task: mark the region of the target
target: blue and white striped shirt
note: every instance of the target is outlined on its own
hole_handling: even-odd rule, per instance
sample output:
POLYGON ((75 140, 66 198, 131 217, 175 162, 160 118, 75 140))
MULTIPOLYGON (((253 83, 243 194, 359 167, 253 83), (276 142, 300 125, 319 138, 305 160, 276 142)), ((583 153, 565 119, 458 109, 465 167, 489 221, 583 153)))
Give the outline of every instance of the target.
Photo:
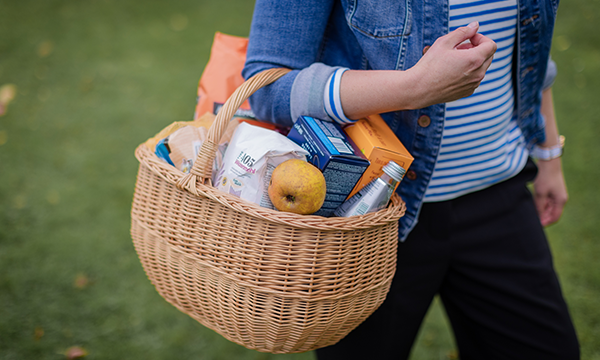
POLYGON ((473 21, 478 21, 480 25, 479 32, 497 42, 497 49, 492 62, 481 84, 471 96, 446 104, 445 122, 441 148, 424 201, 430 202, 448 200, 487 187, 516 175, 525 165, 528 155, 520 130, 514 118, 514 97, 512 81, 512 61, 517 19, 517 0, 450 0, 450 32, 473 21))

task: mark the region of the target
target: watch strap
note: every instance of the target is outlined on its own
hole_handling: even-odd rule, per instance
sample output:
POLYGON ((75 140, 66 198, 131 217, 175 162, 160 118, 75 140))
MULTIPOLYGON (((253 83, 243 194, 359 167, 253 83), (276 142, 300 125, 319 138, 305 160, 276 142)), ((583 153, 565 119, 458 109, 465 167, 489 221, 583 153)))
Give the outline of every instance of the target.
POLYGON ((562 156, 564 148, 565 137, 561 135, 559 138, 558 144, 554 146, 550 147, 543 147, 535 146, 530 153, 530 156, 538 160, 551 160, 562 156))

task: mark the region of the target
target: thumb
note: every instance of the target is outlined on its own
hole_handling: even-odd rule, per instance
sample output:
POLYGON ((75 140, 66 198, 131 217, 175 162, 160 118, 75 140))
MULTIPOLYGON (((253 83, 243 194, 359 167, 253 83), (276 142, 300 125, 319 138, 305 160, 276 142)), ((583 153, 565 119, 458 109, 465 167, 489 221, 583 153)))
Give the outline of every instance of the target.
POLYGON ((448 34, 448 40, 452 45, 454 47, 458 46, 466 40, 470 39, 476 34, 479 29, 479 23, 476 21, 469 23, 466 27, 461 27, 452 32, 448 34))

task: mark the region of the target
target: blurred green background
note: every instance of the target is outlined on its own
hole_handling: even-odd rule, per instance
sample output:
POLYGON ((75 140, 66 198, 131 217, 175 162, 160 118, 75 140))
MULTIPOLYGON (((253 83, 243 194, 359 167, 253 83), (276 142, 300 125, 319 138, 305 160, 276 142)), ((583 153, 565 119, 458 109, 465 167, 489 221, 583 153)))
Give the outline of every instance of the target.
MULTIPOLYGON (((138 163, 132 154, 136 146, 174 120, 191 120, 195 105, 197 84, 206 63, 215 31, 247 37, 253 9, 253 1, 231 0, 212 1, 54 0, 0 0, 0 85, 13 84, 16 88, 15 97, 0 120, 0 359, 62 359, 67 348, 80 345, 91 359, 314 359, 314 354, 278 355, 264 354, 235 345, 176 310, 159 296, 144 275, 129 236, 130 207, 138 163)), ((600 270, 597 266, 600 255, 598 180, 600 176, 600 126, 597 120, 600 109, 600 35, 595 24, 600 18, 600 0, 575 0, 561 3, 552 52, 560 71, 553 90, 560 131, 568 138, 563 163, 571 197, 561 222, 547 229, 561 281, 580 337, 583 359, 600 359, 600 270)), ((457 353, 442 310, 436 299, 415 346, 413 359, 455 359, 457 353)))

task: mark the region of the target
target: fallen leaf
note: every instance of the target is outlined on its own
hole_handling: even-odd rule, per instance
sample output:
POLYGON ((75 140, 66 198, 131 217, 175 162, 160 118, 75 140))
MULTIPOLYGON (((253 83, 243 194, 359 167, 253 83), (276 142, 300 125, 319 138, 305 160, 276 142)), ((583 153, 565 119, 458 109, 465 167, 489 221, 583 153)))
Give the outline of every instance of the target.
POLYGON ((43 328, 38 326, 34 330, 34 337, 35 341, 39 341, 44 335, 44 330, 43 328))
POLYGON ((43 58, 49 56, 53 51, 53 49, 54 45, 52 41, 43 41, 45 42, 40 43, 37 50, 38 54, 39 57, 43 58))
POLYGON ((7 84, 0 86, 0 116, 4 115, 6 113, 8 106, 16 96, 16 92, 17 88, 14 84, 7 84))
POLYGON ((88 351, 83 348, 78 346, 72 346, 66 350, 64 354, 66 358, 70 360, 83 358, 84 357, 88 355, 88 351))
POLYGON ((457 351, 456 350, 452 350, 447 353, 447 358, 450 360, 455 360, 459 359, 459 355, 457 351))
POLYGON ((8 103, 13 100, 16 94, 16 86, 13 84, 5 84, 0 87, 0 102, 7 103, 8 103))
POLYGON ((79 289, 83 289, 87 287, 90 283, 90 281, 88 277, 84 274, 78 274, 75 279, 74 282, 74 286, 79 289))

